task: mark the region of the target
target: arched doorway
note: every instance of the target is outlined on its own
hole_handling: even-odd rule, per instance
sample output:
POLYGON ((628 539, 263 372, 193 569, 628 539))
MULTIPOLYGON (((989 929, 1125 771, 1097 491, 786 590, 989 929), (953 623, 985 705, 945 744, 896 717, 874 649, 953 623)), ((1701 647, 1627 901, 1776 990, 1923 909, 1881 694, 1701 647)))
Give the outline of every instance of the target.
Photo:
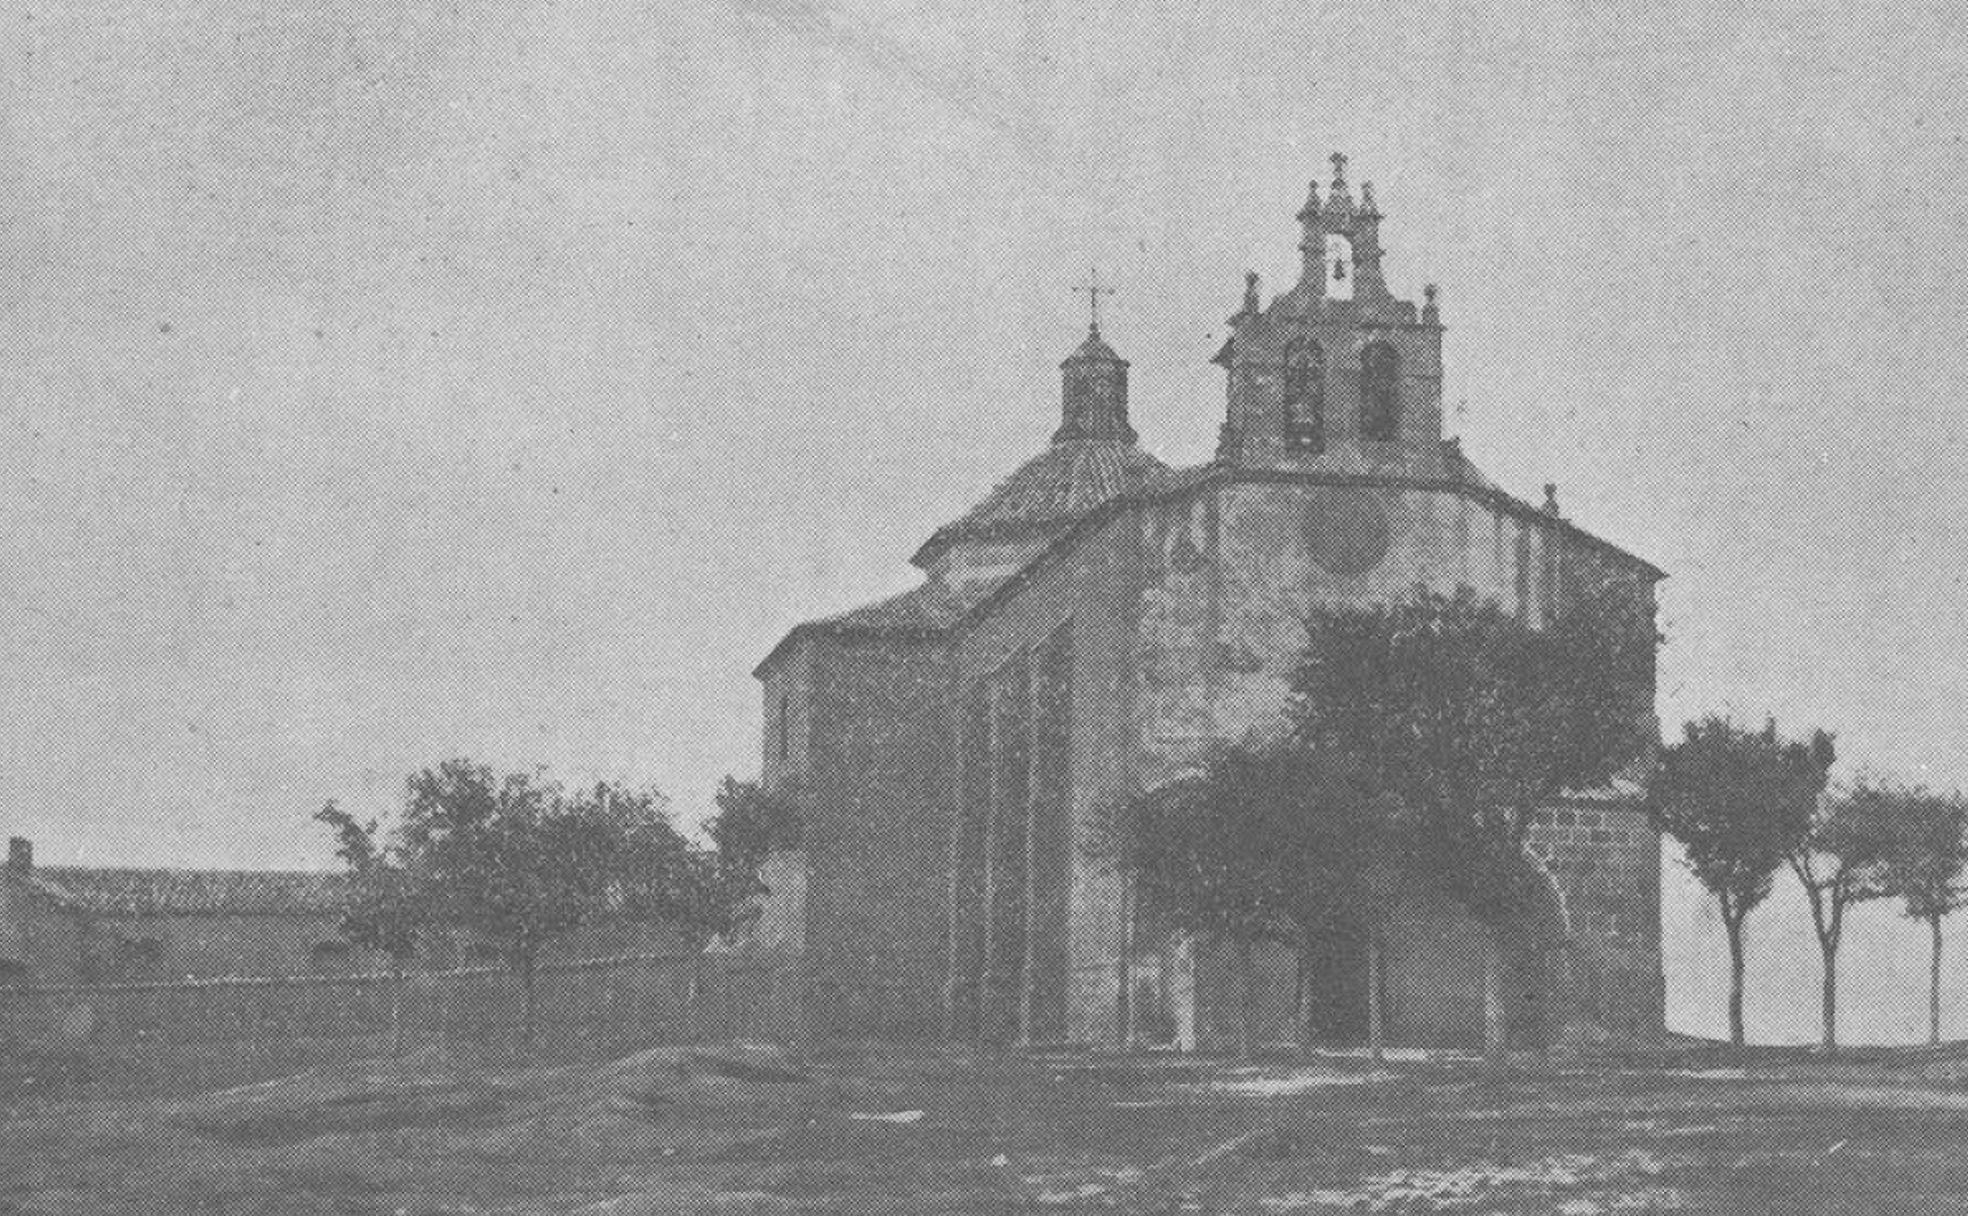
MULTIPOLYGON (((1411 891, 1392 912, 1385 933, 1383 1004, 1389 1042, 1412 1046, 1478 1048, 1484 1039, 1483 970, 1490 929, 1461 905, 1426 890, 1411 891)), ((1503 955, 1506 1015, 1512 1046, 1531 1049, 1547 1045, 1562 1027, 1568 967, 1565 951, 1569 935, 1563 899, 1543 868, 1534 866, 1536 881, 1527 883, 1527 905, 1503 925, 1498 936, 1503 955)))

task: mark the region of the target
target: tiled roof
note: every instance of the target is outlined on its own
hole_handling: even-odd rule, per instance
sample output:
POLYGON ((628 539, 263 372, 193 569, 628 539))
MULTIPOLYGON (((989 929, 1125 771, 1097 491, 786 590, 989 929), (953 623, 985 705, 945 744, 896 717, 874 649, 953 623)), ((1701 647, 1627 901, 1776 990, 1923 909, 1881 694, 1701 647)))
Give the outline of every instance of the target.
POLYGON ((966 539, 993 539, 1056 532, 1107 501, 1140 489, 1146 481, 1169 471, 1167 466, 1133 444, 1109 440, 1067 439, 1055 443, 1004 479, 986 498, 959 519, 938 529, 915 555, 916 564, 926 564, 952 543, 966 539))
POLYGON ((810 635, 908 637, 925 638, 937 636, 1008 581, 1004 578, 973 579, 953 588, 934 577, 914 589, 836 615, 802 623, 789 632, 754 669, 755 675, 767 670, 795 639, 810 635))
POLYGON ((33 872, 49 897, 98 915, 240 915, 327 914, 339 910, 346 887, 345 878, 334 872, 107 868, 44 865, 33 872))
POLYGON ((932 579, 904 593, 813 622, 816 627, 832 627, 842 631, 880 633, 934 632, 946 628, 998 586, 1002 579, 974 580, 953 588, 936 579, 932 579))

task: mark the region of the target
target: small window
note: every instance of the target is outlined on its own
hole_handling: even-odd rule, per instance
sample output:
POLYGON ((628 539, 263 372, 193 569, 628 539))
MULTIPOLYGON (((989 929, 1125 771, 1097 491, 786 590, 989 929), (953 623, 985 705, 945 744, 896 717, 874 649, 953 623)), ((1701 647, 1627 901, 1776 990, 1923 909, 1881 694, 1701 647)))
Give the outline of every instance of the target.
POLYGON ((1367 441, 1392 442, 1398 438, 1400 429, 1399 356, 1392 344, 1376 340, 1365 347, 1361 357, 1361 435, 1367 441))
POLYGON ((1325 365, 1323 350, 1317 343, 1300 336, 1286 346, 1282 372, 1283 417, 1285 439, 1288 445, 1313 451, 1323 450, 1325 425, 1324 379, 1325 365))

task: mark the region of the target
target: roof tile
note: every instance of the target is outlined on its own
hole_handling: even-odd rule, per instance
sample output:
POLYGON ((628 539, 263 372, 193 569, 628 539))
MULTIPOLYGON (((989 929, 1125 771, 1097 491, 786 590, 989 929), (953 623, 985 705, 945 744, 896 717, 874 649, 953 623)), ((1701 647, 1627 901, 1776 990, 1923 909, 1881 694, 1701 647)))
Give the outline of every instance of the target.
POLYGON ((1132 444, 1109 440, 1070 439, 1056 442, 1001 481, 983 501, 952 523, 939 527, 916 557, 922 564, 953 543, 966 539, 1054 533, 1113 498, 1139 490, 1147 482, 1170 471, 1167 465, 1132 444))
POLYGON ((347 886, 343 875, 326 871, 265 871, 111 868, 57 866, 36 868, 35 875, 56 889, 49 894, 86 911, 102 915, 242 915, 325 914, 338 911, 347 886))

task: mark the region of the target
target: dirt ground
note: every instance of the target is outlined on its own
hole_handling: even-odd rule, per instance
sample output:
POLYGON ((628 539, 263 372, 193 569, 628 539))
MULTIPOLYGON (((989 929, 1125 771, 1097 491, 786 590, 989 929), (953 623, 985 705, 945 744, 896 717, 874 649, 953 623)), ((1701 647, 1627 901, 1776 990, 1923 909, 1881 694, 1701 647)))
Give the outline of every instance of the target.
POLYGON ((1464 1059, 1402 1059, 1375 1073, 1362 1060, 1333 1056, 1252 1065, 1191 1059, 974 1057, 947 1053, 853 1052, 797 1061, 768 1048, 659 1049, 603 1065, 490 1069, 427 1052, 402 1061, 316 1070, 261 1084, 178 1098, 112 1101, 74 1093, 17 1095, 0 1108, 0 1213, 581 1213, 596 1216, 683 1212, 982 1213, 1104 1211, 1147 1213, 1427 1212, 1575 1214, 1658 1211, 1860 1214, 1968 1212, 1968 1051, 1873 1052, 1829 1062, 1792 1052, 1732 1060, 1701 1051, 1639 1061, 1523 1061, 1499 1077, 1464 1059))

